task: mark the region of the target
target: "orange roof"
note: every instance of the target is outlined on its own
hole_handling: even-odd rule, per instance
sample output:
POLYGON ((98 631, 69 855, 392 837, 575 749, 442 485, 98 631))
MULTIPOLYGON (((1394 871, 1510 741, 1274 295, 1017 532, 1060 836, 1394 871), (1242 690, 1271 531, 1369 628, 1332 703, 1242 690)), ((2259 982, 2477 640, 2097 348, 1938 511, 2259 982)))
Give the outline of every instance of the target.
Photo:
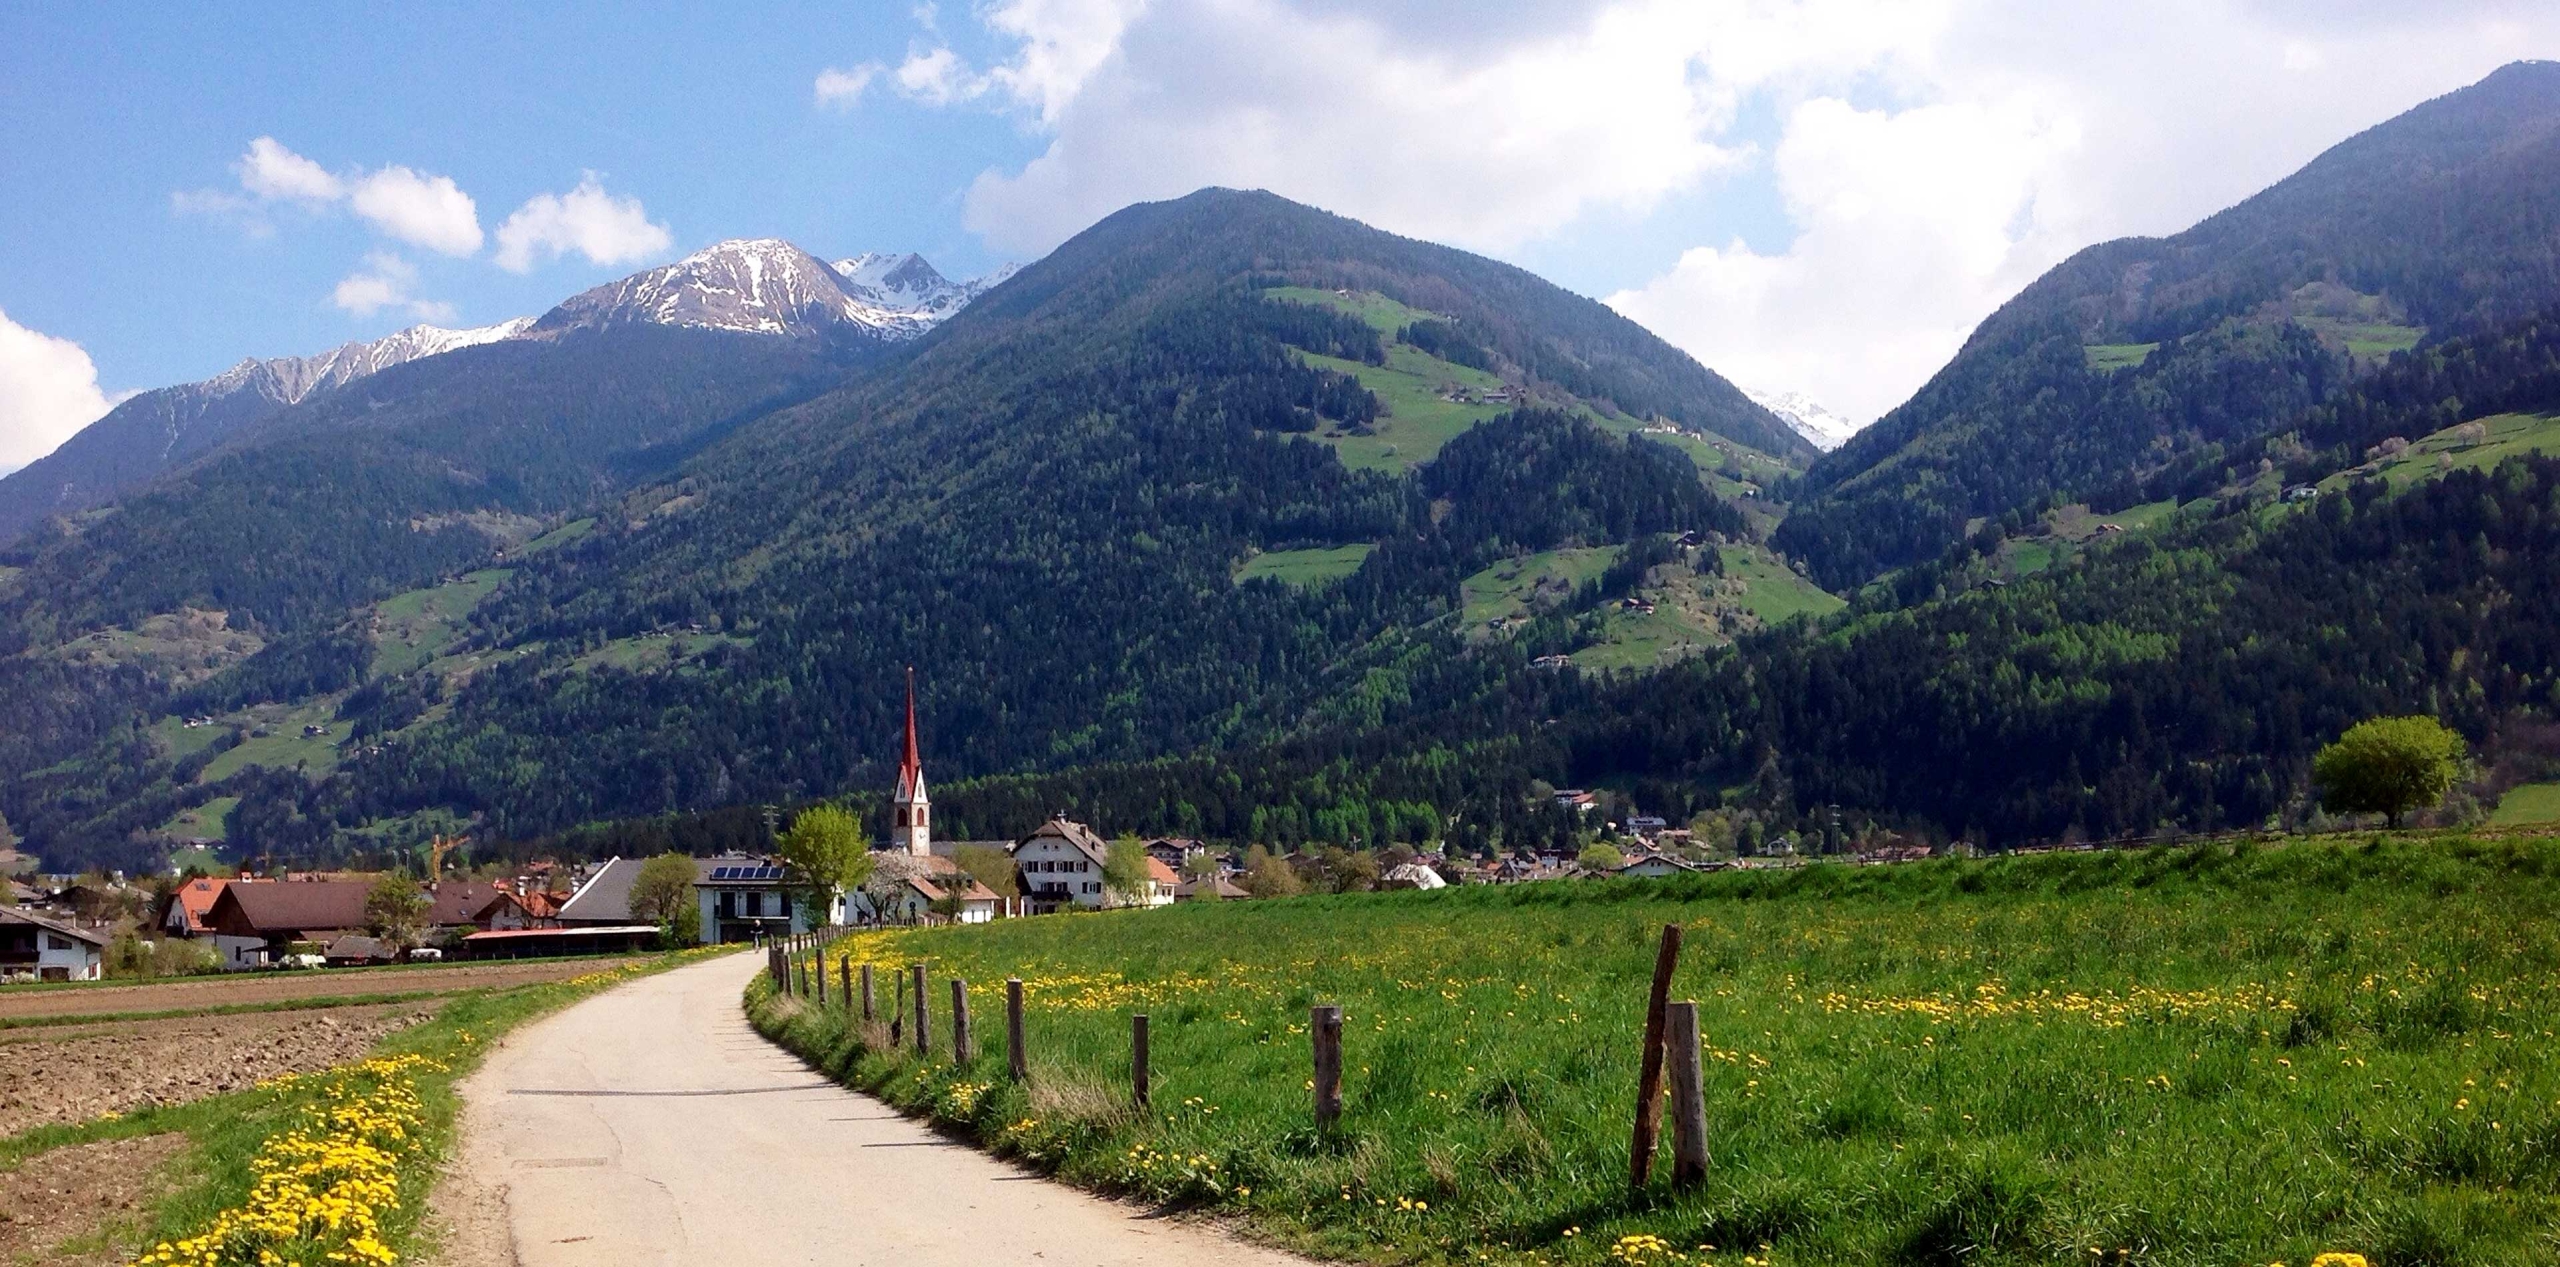
POLYGON ((1149 855, 1148 862, 1150 878, 1157 883, 1169 886, 1178 886, 1181 882, 1178 875, 1165 863, 1160 859, 1149 855))
POLYGON ((191 880, 177 891, 175 898, 176 905, 183 915, 185 933, 200 934, 210 931, 206 918, 223 887, 232 881, 199 877, 191 880))

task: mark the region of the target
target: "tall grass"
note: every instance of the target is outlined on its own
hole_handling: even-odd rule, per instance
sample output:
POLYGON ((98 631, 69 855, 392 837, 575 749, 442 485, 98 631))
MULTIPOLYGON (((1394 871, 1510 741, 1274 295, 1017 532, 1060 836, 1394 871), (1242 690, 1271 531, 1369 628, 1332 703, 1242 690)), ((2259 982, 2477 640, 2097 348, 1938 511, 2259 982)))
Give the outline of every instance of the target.
POLYGON ((931 963, 938 1052, 923 1062, 828 1008, 749 991, 757 1022, 835 1073, 1075 1182, 1144 1199, 1237 1212, 1267 1236, 1327 1254, 1393 1260, 1513 1259, 1819 1263, 2305 1263, 2323 1251, 2360 1251, 2378 1265, 2560 1262, 2560 1074, 2551 1053, 2560 1013, 2560 841, 2373 841, 2198 847, 2001 860, 1233 903, 858 935, 836 944, 829 962, 931 963), (1711 1177, 1694 1190, 1625 1187, 1643 1000, 1660 925, 1681 922, 1688 942, 1673 996, 1698 999, 1708 1056, 1711 1177), (1310 1128, 1308 1006, 1345 1006, 1345 1119, 1330 1136, 1310 1128), (1002 981, 1026 979, 1033 1075, 1027 1088, 1003 1076, 1002 981), (948 1060, 947 975, 968 978, 982 1059, 964 1068, 948 1060), (1132 1011, 1151 1014, 1155 1099, 1145 1114, 1128 1106, 1128 1020, 1132 1011))

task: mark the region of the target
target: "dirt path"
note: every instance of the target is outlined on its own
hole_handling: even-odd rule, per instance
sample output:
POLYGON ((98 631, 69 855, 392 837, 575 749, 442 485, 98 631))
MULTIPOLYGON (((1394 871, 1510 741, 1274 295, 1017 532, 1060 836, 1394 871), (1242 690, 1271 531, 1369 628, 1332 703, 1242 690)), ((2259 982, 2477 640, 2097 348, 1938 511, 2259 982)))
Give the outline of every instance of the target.
POLYGON ((344 997, 441 994, 471 989, 506 987, 564 979, 618 966, 624 959, 575 958, 486 961, 435 966, 252 972, 130 984, 0 990, 0 1019, 161 1012, 344 997))
POLYGON ((462 1087, 468 1113, 454 1192, 504 1195, 509 1245, 474 1244, 467 1225, 447 1242, 446 1261, 457 1264, 518 1262, 528 1267, 592 1264, 872 1264, 882 1267, 953 1267, 1005 1263, 1092 1267, 1217 1263, 1225 1267, 1302 1267, 1304 1261, 1232 1240, 1206 1227, 1164 1220, 1057 1185, 933 1133, 879 1103, 830 1083, 757 1035, 743 1019, 738 996, 761 958, 735 954, 631 983, 512 1034, 462 1087))

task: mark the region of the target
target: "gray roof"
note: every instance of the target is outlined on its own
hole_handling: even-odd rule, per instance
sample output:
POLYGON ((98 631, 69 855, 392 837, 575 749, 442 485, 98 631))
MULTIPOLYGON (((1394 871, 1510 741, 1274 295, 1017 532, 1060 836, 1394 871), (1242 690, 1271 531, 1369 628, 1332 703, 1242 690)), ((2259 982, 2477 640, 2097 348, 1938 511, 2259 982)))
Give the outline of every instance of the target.
POLYGON ((18 923, 31 925, 102 947, 107 944, 106 939, 98 934, 80 929, 76 925, 12 907, 0 907, 0 923, 18 923))
POLYGON ((630 893, 642 865, 641 860, 617 857, 611 859, 581 886, 561 908, 557 917, 565 923, 589 923, 611 925, 628 925, 636 922, 630 908, 630 893))

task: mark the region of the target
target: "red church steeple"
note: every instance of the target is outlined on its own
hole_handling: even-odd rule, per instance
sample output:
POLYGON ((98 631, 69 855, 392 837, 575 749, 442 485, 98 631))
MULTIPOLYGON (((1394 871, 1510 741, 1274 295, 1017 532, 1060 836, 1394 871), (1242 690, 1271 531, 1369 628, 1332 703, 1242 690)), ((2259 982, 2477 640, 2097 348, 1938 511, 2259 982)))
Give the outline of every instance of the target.
POLYGON ((911 665, 908 672, 904 746, 892 808, 892 847, 920 857, 930 853, 930 806, 922 774, 915 705, 914 672, 911 665))

